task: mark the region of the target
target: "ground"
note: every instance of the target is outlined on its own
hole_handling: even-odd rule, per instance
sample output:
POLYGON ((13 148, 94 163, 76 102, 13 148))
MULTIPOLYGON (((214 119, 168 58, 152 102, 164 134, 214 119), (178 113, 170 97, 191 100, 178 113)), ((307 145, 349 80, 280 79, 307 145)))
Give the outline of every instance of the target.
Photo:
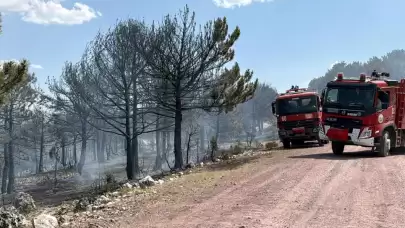
POLYGON ((232 227, 320 227, 405 227, 405 197, 403 192, 405 188, 405 158, 403 153, 384 158, 378 157, 360 147, 348 146, 345 151, 350 151, 341 156, 332 156, 330 145, 322 147, 303 148, 280 151, 256 157, 244 157, 226 164, 220 163, 208 167, 197 169, 183 177, 149 189, 147 195, 129 195, 103 210, 77 215, 69 227, 103 227, 107 228, 154 227, 168 228, 173 227, 202 227, 206 228, 215 227, 227 228, 232 227))

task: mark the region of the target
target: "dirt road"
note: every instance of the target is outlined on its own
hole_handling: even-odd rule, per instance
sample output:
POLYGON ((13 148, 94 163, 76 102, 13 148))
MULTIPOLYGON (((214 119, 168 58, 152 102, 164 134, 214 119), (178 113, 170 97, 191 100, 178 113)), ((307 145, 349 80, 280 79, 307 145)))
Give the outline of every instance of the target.
POLYGON ((280 152, 272 158, 263 158, 259 161, 248 166, 235 169, 224 175, 211 187, 201 188, 185 181, 171 186, 161 187, 169 190, 163 191, 161 198, 175 193, 176 200, 159 201, 157 197, 155 202, 143 208, 140 213, 128 217, 113 227, 183 227, 187 228, 200 227, 206 228, 215 227, 221 228, 234 227, 334 227, 405 227, 405 155, 401 154, 384 158, 379 158, 368 152, 358 153, 364 148, 358 147, 347 147, 346 151, 351 151, 342 156, 332 156, 329 146, 306 149, 293 149, 286 152, 280 152), (173 192, 176 187, 184 190, 173 192))

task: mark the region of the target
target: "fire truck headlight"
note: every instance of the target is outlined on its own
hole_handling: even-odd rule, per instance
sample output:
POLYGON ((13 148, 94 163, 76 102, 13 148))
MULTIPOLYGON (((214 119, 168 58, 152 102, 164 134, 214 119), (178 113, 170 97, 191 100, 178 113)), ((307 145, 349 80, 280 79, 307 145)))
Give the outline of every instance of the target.
POLYGON ((359 137, 359 139, 361 139, 370 138, 372 135, 372 130, 366 127, 367 128, 364 128, 359 137))

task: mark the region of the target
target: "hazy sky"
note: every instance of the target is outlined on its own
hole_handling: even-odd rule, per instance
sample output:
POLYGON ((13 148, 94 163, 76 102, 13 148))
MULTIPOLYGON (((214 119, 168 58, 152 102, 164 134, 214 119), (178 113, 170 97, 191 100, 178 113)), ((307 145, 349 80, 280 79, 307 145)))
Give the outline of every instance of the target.
POLYGON ((131 17, 148 21, 159 20, 167 13, 174 13, 188 4, 191 10, 196 11, 198 22, 203 23, 213 18, 227 16, 231 29, 238 25, 241 29, 241 37, 236 46, 236 59, 243 68, 252 68, 259 80, 270 83, 280 91, 287 89, 291 83, 305 85, 314 77, 321 76, 335 61, 364 61, 373 55, 380 56, 394 49, 401 49, 405 47, 405 13, 405 0, 276 0, 272 1, 230 0, 84 0, 78 2, 67 0, 55 1, 33 0, 0 0, 0 12, 3 12, 3 33, 0 37, 0 60, 27 58, 32 64, 32 70, 36 72, 40 82, 44 83, 48 76, 59 76, 64 61, 77 61, 83 52, 87 42, 91 41, 99 30, 105 30, 116 22, 117 18, 126 18, 131 17))

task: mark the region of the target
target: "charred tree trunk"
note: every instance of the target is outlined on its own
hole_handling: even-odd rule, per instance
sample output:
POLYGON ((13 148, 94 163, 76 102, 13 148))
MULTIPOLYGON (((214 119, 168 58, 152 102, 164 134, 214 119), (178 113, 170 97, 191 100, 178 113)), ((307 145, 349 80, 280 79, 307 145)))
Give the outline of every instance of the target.
POLYGON ((81 148, 80 160, 77 167, 79 174, 81 175, 83 171, 83 169, 85 162, 86 158, 87 136, 87 124, 85 120, 83 121, 82 121, 81 138, 82 139, 81 148))
POLYGON ((73 152, 74 164, 76 167, 78 162, 77 159, 77 136, 75 133, 73 140, 73 152))
MULTIPOLYGON (((155 133, 156 152, 156 156, 154 169, 155 171, 163 169, 162 168, 162 163, 161 146, 161 131, 157 130, 155 133)), ((157 117, 156 124, 156 129, 159 129, 160 127, 159 117, 157 117)))
POLYGON ((105 161, 105 133, 100 131, 96 134, 98 135, 97 140, 97 158, 99 163, 104 163, 105 161))
POLYGON ((14 171, 14 159, 13 148, 14 150, 13 143, 13 114, 13 104, 10 104, 9 114, 8 119, 8 131, 11 138, 10 142, 8 143, 9 169, 8 174, 8 178, 7 193, 9 194, 13 192, 14 190, 15 175, 14 171))
POLYGON ((182 137, 181 133, 182 127, 182 107, 181 103, 180 92, 177 92, 176 99, 175 123, 174 136, 174 149, 175 163, 174 167, 175 169, 179 169, 183 168, 183 157, 181 145, 182 141, 181 137, 182 137))
POLYGON ((200 134, 199 132, 200 140, 200 149, 204 154, 205 156, 205 129, 203 125, 200 125, 200 134))
MULTIPOLYGON (((124 93, 125 105, 125 142, 126 146, 125 148, 126 152, 126 156, 127 162, 126 167, 127 179, 132 181, 135 177, 135 168, 133 151, 131 147, 131 139, 132 139, 131 135, 131 131, 130 112, 130 95, 128 89, 125 89, 124 93)), ((128 88, 125 82, 124 84, 124 88, 128 88)))
POLYGON ((220 122, 220 115, 218 114, 216 118, 216 128, 215 137, 217 144, 219 140, 220 122))
POLYGON ((44 119, 42 115, 41 126, 41 131, 40 146, 39 163, 38 168, 38 172, 41 173, 43 172, 43 166, 44 150, 45 139, 44 126, 44 119))
POLYGON ((62 159, 62 164, 63 168, 66 168, 67 164, 67 157, 66 144, 66 140, 65 133, 62 133, 61 147, 62 151, 62 157, 61 161, 62 159))
POLYGON ((8 144, 4 144, 4 165, 2 175, 2 186, 1 190, 2 194, 5 194, 7 191, 7 184, 9 168, 9 161, 8 148, 8 144))
POLYGON ((138 124, 137 120, 138 116, 138 106, 137 85, 137 81, 136 74, 134 74, 133 84, 132 89, 133 96, 132 119, 132 128, 133 126, 132 133, 132 153, 134 165, 134 169, 133 171, 135 175, 136 175, 140 174, 139 159, 139 150, 138 145, 139 147, 138 136, 138 129, 137 131, 138 124))

